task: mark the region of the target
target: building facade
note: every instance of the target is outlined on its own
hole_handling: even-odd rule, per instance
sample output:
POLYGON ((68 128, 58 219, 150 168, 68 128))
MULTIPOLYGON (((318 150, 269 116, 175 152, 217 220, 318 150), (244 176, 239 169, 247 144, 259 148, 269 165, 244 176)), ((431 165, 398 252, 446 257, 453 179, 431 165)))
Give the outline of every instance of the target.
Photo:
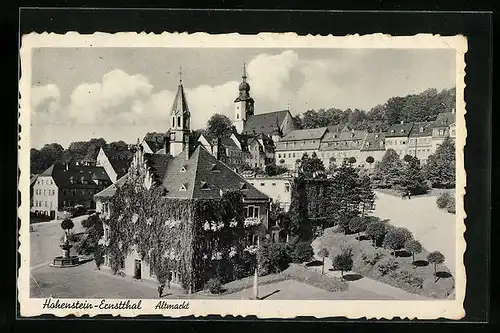
POLYGON ((294 170, 298 159, 301 159, 304 154, 308 154, 310 157, 313 153, 317 153, 321 145, 321 141, 327 132, 327 127, 321 128, 301 130, 296 130, 291 132, 276 143, 275 155, 276 163, 281 166, 288 168, 290 170, 294 170))
POLYGON ((37 213, 53 217, 56 217, 58 211, 77 206, 82 206, 88 209, 94 208, 95 204, 92 196, 108 186, 112 183, 110 178, 103 167, 83 165, 76 163, 56 163, 39 175, 33 187, 33 197, 31 211, 37 213))
POLYGON ((406 155, 408 150, 409 136, 412 129, 413 125, 412 123, 406 123, 402 122, 398 124, 393 124, 388 130, 385 135, 385 144, 386 150, 391 149, 395 150, 398 155, 402 158, 406 155))
POLYGON ((416 157, 420 160, 421 164, 425 164, 427 161, 429 156, 434 152, 432 142, 432 130, 433 122, 414 122, 409 138, 407 153, 408 155, 416 157))
MULTIPOLYGON (((112 217, 115 209, 112 205, 112 200, 120 187, 135 181, 135 186, 140 186, 142 191, 148 191, 152 189, 163 189, 163 198, 185 202, 204 201, 208 202, 220 200, 225 193, 232 191, 239 191, 242 195, 243 201, 245 236, 241 241, 248 246, 255 246, 268 232, 268 222, 270 203, 270 198, 250 184, 226 164, 217 158, 218 154, 208 150, 202 144, 191 150, 188 138, 185 134, 189 134, 190 127, 183 126, 176 133, 182 133, 185 141, 180 148, 174 146, 178 144, 175 137, 170 142, 169 154, 155 154, 145 153, 141 146, 137 150, 128 173, 114 184, 94 196, 97 209, 105 221, 103 242, 108 245, 110 233, 113 227, 112 217)), ((125 274, 130 275, 138 279, 157 279, 147 263, 134 247, 129 255, 124 258, 121 264, 121 268, 125 274)), ((194 270, 194 262, 181 262, 186 259, 173 259, 176 263, 170 272, 171 282, 185 287, 188 280, 177 267, 182 264, 194 270)), ((192 211, 174 217, 179 223, 188 225, 193 222, 192 217, 196 212, 192 211)), ((195 254, 192 260, 197 260, 204 254, 196 252, 202 250, 199 244, 187 243, 178 245, 182 248, 192 247, 195 254)), ((181 82, 173 105, 180 105, 185 98, 181 82)), ((188 115, 190 110, 179 110, 174 114, 188 115)), ((197 288, 202 281, 195 280, 190 287, 197 288)), ((110 266, 110 257, 105 255, 105 266, 110 266)), ((186 120, 180 119, 180 124, 188 124, 186 120)), ((188 103, 182 103, 186 108, 188 103)))
POLYGON ((291 201, 291 188, 292 182, 294 178, 290 175, 270 176, 260 176, 253 173, 249 173, 243 175, 246 181, 263 193, 267 195, 274 202, 279 204, 281 209, 282 209, 286 212, 289 210, 291 201))

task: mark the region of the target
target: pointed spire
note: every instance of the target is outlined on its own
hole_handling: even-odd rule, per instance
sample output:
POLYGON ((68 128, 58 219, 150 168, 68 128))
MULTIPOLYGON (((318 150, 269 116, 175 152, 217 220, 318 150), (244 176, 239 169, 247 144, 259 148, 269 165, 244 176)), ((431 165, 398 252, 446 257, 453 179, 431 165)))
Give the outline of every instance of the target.
POLYGON ((182 85, 182 74, 183 74, 182 70, 182 66, 180 66, 178 74, 179 74, 179 84, 182 85))
POLYGON ((189 110, 188 106, 187 101, 182 83, 178 85, 178 89, 172 106, 171 114, 174 115, 189 115, 189 110))
POLYGON ((242 75, 243 81, 246 81, 247 77, 246 66, 246 62, 244 62, 243 67, 243 77, 242 75))

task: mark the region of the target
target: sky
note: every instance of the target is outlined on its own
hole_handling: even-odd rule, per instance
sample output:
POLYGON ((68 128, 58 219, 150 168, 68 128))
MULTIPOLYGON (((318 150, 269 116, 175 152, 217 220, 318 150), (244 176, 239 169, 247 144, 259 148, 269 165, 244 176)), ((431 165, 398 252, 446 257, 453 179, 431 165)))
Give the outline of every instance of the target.
POLYGON ((314 109, 335 107, 340 109, 353 108, 368 110, 392 97, 421 92, 429 88, 444 89, 455 87, 455 51, 443 49, 321 49, 314 48, 276 49, 193 48, 189 49, 161 48, 114 48, 34 48, 32 56, 31 122, 31 147, 39 148, 48 143, 56 142, 67 148, 71 142, 101 137, 109 142, 121 140, 131 144, 148 132, 166 132, 169 128, 170 110, 179 82, 179 72, 182 65, 182 80, 191 114, 192 129, 204 128, 211 115, 221 113, 233 119, 234 101, 238 94, 238 86, 246 63, 251 96, 255 99, 255 113, 264 113, 276 110, 288 109, 295 115, 314 109))

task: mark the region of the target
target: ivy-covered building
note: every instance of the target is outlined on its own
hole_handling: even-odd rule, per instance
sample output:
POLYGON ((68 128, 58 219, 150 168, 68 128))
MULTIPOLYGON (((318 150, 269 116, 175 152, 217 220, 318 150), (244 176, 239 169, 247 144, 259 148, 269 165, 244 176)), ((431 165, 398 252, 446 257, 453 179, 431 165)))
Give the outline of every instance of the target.
POLYGON ((139 279, 149 279, 163 281, 170 279, 172 284, 177 284, 188 290, 200 289, 207 280, 215 275, 223 275, 226 280, 236 278, 234 271, 221 273, 219 268, 237 267, 236 259, 246 252, 254 253, 259 240, 267 235, 270 198, 248 183, 243 178, 201 145, 193 146, 189 141, 191 115, 181 81, 171 112, 172 126, 168 133, 167 147, 154 154, 145 152, 144 146, 139 145, 127 174, 110 187, 95 195, 98 210, 104 221, 105 266, 139 279))

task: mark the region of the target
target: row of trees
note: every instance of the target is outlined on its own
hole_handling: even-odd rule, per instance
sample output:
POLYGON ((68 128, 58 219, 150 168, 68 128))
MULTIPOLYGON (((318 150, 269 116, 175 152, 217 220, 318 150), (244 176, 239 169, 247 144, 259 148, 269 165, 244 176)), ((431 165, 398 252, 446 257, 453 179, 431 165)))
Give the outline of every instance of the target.
POLYGON ((71 143, 67 149, 64 149, 60 144, 56 143, 47 144, 39 150, 34 148, 30 149, 30 166, 32 174, 39 174, 55 163, 60 162, 67 162, 83 160, 91 160, 96 158, 100 148, 103 148, 109 157, 120 159, 131 159, 133 155, 128 146, 124 141, 120 141, 108 143, 102 138, 94 138, 88 141, 80 141, 71 143))
POLYGON ((300 127, 306 129, 342 124, 354 129, 377 131, 385 131, 390 125, 402 121, 409 122, 426 121, 430 121, 435 119, 438 113, 445 112, 451 112, 455 104, 455 88, 445 89, 439 92, 435 89, 428 89, 419 94, 411 94, 404 97, 392 97, 385 103, 374 107, 368 111, 358 109, 350 110, 352 109, 341 110, 336 108, 313 110, 308 110, 299 117, 297 117, 297 121, 300 127))
POLYGON ((453 188, 455 185, 455 146, 453 142, 450 138, 446 138, 433 155, 430 156, 427 162, 422 168, 418 159, 414 156, 406 155, 402 161, 394 149, 388 149, 380 162, 376 162, 372 178, 375 186, 381 188, 389 188, 401 191, 405 193, 418 194, 425 193, 430 187, 439 188, 453 188))

